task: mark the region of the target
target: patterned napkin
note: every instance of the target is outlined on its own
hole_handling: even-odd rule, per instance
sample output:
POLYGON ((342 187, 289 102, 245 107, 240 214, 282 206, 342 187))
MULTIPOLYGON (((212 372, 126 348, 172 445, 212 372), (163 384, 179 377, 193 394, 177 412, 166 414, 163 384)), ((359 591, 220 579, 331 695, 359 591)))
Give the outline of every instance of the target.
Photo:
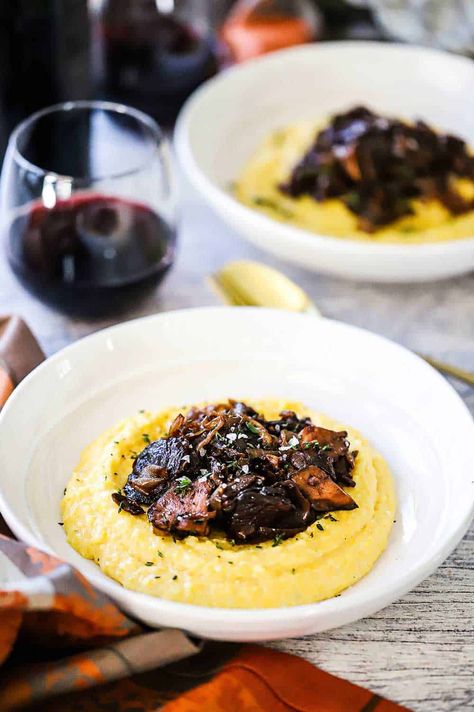
MULTIPOLYGON (((193 639, 182 631, 170 629, 152 631, 127 618, 107 597, 93 588, 82 575, 63 561, 15 540, 0 534, 0 710, 33 709, 68 712, 160 710, 166 712, 398 712, 407 709, 320 670, 302 659, 259 646, 204 643, 193 639)), ((45 357, 26 324, 17 317, 0 319, 0 408, 20 380, 45 357)), ((3 522, 3 533, 9 534, 3 522)))

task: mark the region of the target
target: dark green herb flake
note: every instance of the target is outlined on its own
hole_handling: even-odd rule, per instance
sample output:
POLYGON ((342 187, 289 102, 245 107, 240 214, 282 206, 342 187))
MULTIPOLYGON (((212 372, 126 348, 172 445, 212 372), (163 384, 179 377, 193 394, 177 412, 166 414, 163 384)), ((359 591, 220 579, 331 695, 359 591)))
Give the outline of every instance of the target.
POLYGON ((247 421, 245 423, 248 430, 254 434, 255 434, 259 435, 260 433, 259 429, 251 422, 247 421))
POLYGON ((270 198, 263 196, 254 196, 252 201, 254 205, 272 210, 279 214, 280 216, 288 219, 293 217, 293 213, 270 198))
POLYGON ((283 539, 283 535, 279 534, 277 534, 274 538, 272 543, 272 547, 274 547, 278 546, 282 543, 283 539))
POLYGON ((186 476, 182 476, 176 481, 175 490, 178 495, 182 495, 186 493, 189 488, 192 484, 192 483, 191 479, 186 476))

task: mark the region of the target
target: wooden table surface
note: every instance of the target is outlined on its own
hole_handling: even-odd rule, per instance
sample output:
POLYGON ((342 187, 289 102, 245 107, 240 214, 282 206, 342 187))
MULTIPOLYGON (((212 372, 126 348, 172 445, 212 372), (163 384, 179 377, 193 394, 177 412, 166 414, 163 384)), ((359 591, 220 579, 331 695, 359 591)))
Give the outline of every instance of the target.
MULTIPOLYGON (((274 647, 299 654, 328 671, 365 686, 414 710, 429 712, 449 712, 474 709, 474 531, 473 527, 455 551, 438 571, 404 598, 369 618, 322 634, 277 642, 274 647)), ((146 303, 131 309, 126 318, 166 310, 217 303, 204 281, 205 275, 228 260, 244 257, 263 260, 285 271, 306 289, 325 315, 372 330, 418 351, 423 351, 474 371, 474 275, 434 284, 400 286, 359 284, 316 275, 280 263, 250 247, 229 230, 187 189, 184 194, 180 246, 177 263, 159 292, 151 296, 146 303)), ((18 312, 28 321, 48 355, 72 341, 113 322, 89 322, 69 319, 51 311, 27 295, 13 279, 4 264, 0 262, 0 312, 18 312)), ((474 389, 455 383, 458 391, 474 414, 474 389)))

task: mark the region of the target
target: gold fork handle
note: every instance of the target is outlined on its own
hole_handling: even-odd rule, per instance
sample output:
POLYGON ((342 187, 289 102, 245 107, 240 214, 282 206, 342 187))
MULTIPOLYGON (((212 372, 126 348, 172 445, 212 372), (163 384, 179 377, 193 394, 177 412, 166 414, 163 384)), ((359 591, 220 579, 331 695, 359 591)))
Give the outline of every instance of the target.
POLYGON ((433 367, 442 372, 460 380, 474 387, 474 373, 465 370, 438 360, 423 354, 417 354, 433 367))

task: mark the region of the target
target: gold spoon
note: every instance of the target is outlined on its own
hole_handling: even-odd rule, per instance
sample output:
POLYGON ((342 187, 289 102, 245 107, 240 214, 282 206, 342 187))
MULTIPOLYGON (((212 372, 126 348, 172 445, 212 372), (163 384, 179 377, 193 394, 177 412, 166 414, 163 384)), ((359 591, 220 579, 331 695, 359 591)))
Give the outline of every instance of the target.
MULTIPOLYGON (((209 277, 209 283, 218 296, 226 303, 232 306, 245 306, 268 307, 321 316, 320 312, 304 291, 296 284, 280 272, 263 264, 251 261, 242 260, 229 263, 209 277)), ((436 369, 474 387, 474 374, 459 368, 422 354, 417 354, 436 369)))

